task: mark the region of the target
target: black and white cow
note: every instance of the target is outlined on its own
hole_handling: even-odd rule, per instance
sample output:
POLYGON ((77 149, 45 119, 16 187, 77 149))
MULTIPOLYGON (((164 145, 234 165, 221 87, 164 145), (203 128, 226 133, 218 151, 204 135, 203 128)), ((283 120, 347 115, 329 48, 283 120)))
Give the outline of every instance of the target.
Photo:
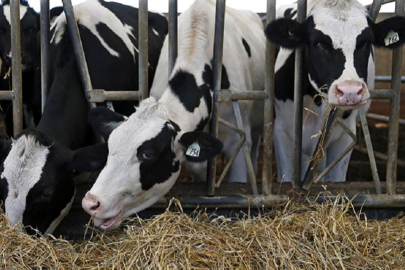
MULTIPOLYGON (((87 122, 88 106, 80 82, 64 13, 55 20, 51 33, 52 84, 43 115, 36 129, 25 130, 12 141, 1 141, 1 157, 3 161, 0 170, 0 198, 4 203, 6 215, 12 224, 22 222, 24 226, 30 226, 46 234, 51 233, 69 210, 74 196, 75 189, 73 179, 74 172, 82 172, 101 168, 105 161, 100 163, 94 162, 92 156, 106 157, 108 149, 105 144, 81 148, 91 143, 93 134, 87 122)), ((138 9, 116 3, 91 0, 74 7, 80 33, 92 81, 94 87, 113 90, 134 89, 138 88, 137 63, 138 56, 137 49, 138 9)), ((149 61, 151 76, 157 64, 158 58, 167 30, 167 22, 164 16, 149 12, 149 61)), ((127 112, 134 104, 117 103, 113 105, 117 111, 127 112)))
MULTIPOLYGON (((21 43, 22 65, 22 82, 25 126, 32 127, 39 122, 41 115, 41 99, 40 76, 40 46, 38 33, 40 29, 39 18, 39 14, 29 6, 26 0, 20 0, 20 17, 21 43)), ((1 90, 6 90, 11 89, 11 77, 7 75, 12 63, 11 40, 11 23, 10 0, 2 1, 0 8, 0 55, 2 62, 0 77, 0 86, 1 90)), ((6 117, 9 134, 11 134, 12 129, 12 105, 11 101, 2 101, 1 105, 6 117)))
MULTIPOLYGON (((377 24, 373 23, 369 17, 366 10, 358 1, 352 0, 343 1, 333 0, 317 0, 308 2, 308 13, 306 21, 301 24, 290 18, 296 14, 296 6, 282 9, 279 13, 288 18, 282 18, 270 23, 265 31, 267 38, 281 47, 276 62, 276 76, 275 80, 276 102, 275 138, 276 156, 278 168, 278 181, 291 181, 293 113, 294 85, 294 48, 305 48, 305 76, 303 84, 304 106, 313 112, 304 111, 302 167, 302 178, 303 178, 319 137, 326 113, 328 104, 334 105, 344 110, 342 118, 352 132, 356 133, 356 120, 358 109, 367 110, 370 96, 368 89, 374 88, 374 73, 373 45, 390 49, 401 45, 405 40, 405 19, 401 17, 393 17, 377 24), (396 43, 390 43, 387 38, 391 35, 397 36, 396 43)), ((318 168, 322 170, 338 157, 343 150, 351 143, 351 138, 337 125, 325 151, 326 156, 318 168)), ((324 181, 340 182, 345 181, 350 154, 344 157, 325 177, 324 181)))
MULTIPOLYGON (((149 207, 170 190, 179 176, 182 161, 187 161, 199 164, 221 152, 222 143, 203 131, 210 117, 212 105, 212 67, 215 15, 215 0, 196 0, 191 7, 179 16, 178 25, 178 55, 172 74, 168 75, 168 40, 165 41, 151 92, 152 97, 142 102, 135 112, 127 120, 107 110, 96 109, 89 115, 93 126, 108 139, 109 153, 107 163, 93 186, 83 200, 82 206, 94 219, 95 225, 105 230, 116 228, 123 218, 149 207)), ((260 19, 257 15, 252 12, 235 10, 227 7, 225 18, 225 25, 222 82, 222 88, 229 88, 233 90, 262 89, 264 77, 263 73, 265 40, 260 19)), ((249 104, 243 104, 245 125, 248 136, 250 136, 248 118, 251 109, 249 104)), ((225 147, 235 147, 235 137, 224 138, 225 147)), ((246 168, 238 168, 241 175, 233 175, 240 179, 246 179, 246 168)), ((223 104, 221 111, 229 115, 229 104, 223 104)), ((238 166, 245 167, 244 160, 238 166)))

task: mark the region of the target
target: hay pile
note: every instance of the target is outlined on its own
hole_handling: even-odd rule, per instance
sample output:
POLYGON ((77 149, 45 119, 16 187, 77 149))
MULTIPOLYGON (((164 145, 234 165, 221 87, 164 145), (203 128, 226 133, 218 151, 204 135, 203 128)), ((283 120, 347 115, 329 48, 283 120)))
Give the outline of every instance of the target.
POLYGON ((230 219, 222 216, 208 215, 202 211, 189 215, 183 213, 180 205, 176 203, 172 204, 173 211, 168 210, 163 214, 148 220, 133 218, 123 232, 108 234, 97 234, 89 240, 73 244, 65 240, 40 237, 31 237, 8 226, 3 215, 0 220, 0 240, 1 254, 0 263, 2 269, 28 269, 45 267, 63 269, 196 269, 405 269, 405 217, 400 217, 380 222, 367 220, 364 215, 359 213, 349 214, 353 210, 349 201, 341 204, 336 203, 297 205, 292 203, 257 217, 242 216, 237 219, 230 219))

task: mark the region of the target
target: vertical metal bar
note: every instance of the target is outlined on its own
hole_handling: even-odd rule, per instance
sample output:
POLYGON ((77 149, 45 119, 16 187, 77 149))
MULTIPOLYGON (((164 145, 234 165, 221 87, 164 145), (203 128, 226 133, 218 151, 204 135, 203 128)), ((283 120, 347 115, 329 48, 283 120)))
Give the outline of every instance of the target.
MULTIPOLYGON (((391 101, 391 106, 389 126, 388 143, 388 149, 387 154, 388 158, 387 163, 387 173, 386 178, 387 194, 392 195, 396 193, 397 161, 399 130, 400 99, 401 89, 401 74, 402 52, 402 48, 398 48, 393 51, 392 76, 392 88, 396 93, 395 97, 391 101)), ((404 0, 396 0, 395 10, 395 14, 400 16, 404 14, 404 0)))
POLYGON ((22 98, 22 78, 21 55, 21 46, 20 23, 20 1, 10 1, 11 15, 11 36, 12 58, 12 89, 14 97, 13 102, 13 128, 14 136, 17 136, 19 132, 23 129, 23 121, 22 98))
POLYGON ((369 11, 370 16, 373 21, 375 21, 378 15, 382 5, 384 1, 385 0, 374 0, 371 5, 369 11))
POLYGON ((148 79, 149 81, 148 72, 148 0, 140 0, 139 3, 138 29, 139 62, 139 90, 141 94, 141 100, 147 98, 148 94, 148 79))
MULTIPOLYGON (((302 147, 302 135, 303 113, 303 99, 302 95, 303 83, 304 56, 304 49, 300 48, 295 51, 295 71, 294 94, 294 116, 293 139, 293 159, 292 163, 293 171, 293 176, 292 183, 294 189, 300 189, 301 185, 302 147)), ((306 18, 307 0, 299 0, 297 4, 297 21, 302 24, 306 18)))
MULTIPOLYGON (((212 112, 210 127, 210 131, 211 135, 217 137, 218 133, 218 123, 220 104, 217 100, 217 96, 221 86, 222 66, 223 44, 224 31, 225 13, 225 0, 217 0, 216 4, 215 27, 215 33, 213 65, 213 74, 214 96, 212 112)), ((208 162, 207 169, 207 195, 212 197, 215 193, 215 187, 216 165, 216 158, 214 158, 208 162)))
POLYGON ((90 103, 90 95, 87 93, 93 90, 93 89, 85 56, 78 28, 76 21, 72 4, 70 0, 62 0, 65 14, 66 16, 69 33, 74 51, 75 58, 78 71, 80 75, 80 79, 85 92, 85 96, 91 108, 97 107, 95 103, 90 103))
POLYGON ((41 112, 43 113, 47 97, 49 90, 49 79, 50 63, 49 59, 50 41, 49 34, 50 36, 50 23, 49 4, 49 0, 41 0, 40 19, 40 30, 41 35, 40 39, 41 43, 41 112))
POLYGON ((363 109, 359 109, 359 113, 361 121, 362 129, 364 133, 364 136, 367 148, 370 164, 372 172, 373 179, 375 186, 376 191, 377 195, 382 193, 381 188, 381 183, 379 178, 378 171, 377 167, 373 150, 373 147, 369 130, 366 117, 366 113, 363 109))
POLYGON ((169 77, 174 67, 177 56, 178 44, 177 39, 178 25, 177 21, 178 9, 177 0, 169 0, 169 77))
MULTIPOLYGON (((267 39, 266 44, 265 67, 265 90, 269 96, 264 102, 264 118, 263 141, 263 156, 262 191, 264 195, 269 195, 271 192, 271 185, 273 172, 272 167, 273 145, 274 123, 274 105, 275 93, 274 89, 275 85, 275 62, 276 58, 275 51, 275 44, 270 43, 267 39)), ((268 0, 267 4, 266 26, 272 21, 275 20, 276 14, 276 0, 268 0)))

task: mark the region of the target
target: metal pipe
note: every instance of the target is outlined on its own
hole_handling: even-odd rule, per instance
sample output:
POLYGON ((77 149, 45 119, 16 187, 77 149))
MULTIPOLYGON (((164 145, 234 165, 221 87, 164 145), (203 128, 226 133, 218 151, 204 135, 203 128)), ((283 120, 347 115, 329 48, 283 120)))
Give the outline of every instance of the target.
MULTIPOLYGON (((347 202, 347 199, 351 200, 351 204, 355 207, 368 208, 401 208, 405 207, 405 194, 396 195, 374 194, 359 194, 355 195, 348 195, 346 200, 347 202)), ((319 197, 316 202, 322 203, 326 201, 333 202, 337 200, 341 200, 343 198, 340 196, 331 196, 319 197)))
POLYGON ((14 98, 13 101, 13 130, 14 136, 17 136, 19 132, 23 130, 23 115, 22 92, 22 82, 21 49, 20 14, 20 1, 10 1, 11 17, 11 36, 12 58, 12 90, 14 98))
POLYGON ((371 140, 371 136, 369 131, 366 117, 365 112, 364 110, 360 109, 359 112, 361 121, 362 129, 364 133, 364 136, 367 148, 369 158, 372 174, 373 179, 375 186, 377 195, 382 193, 381 188, 381 184, 379 176, 375 158, 374 154, 373 147, 371 140))
MULTIPOLYGON (((386 154, 380 152, 374 151, 374 156, 382 160, 387 161, 387 159, 388 159, 386 154)), ((354 149, 359 152, 361 153, 368 154, 368 150, 367 149, 360 146, 356 146, 354 149)), ((397 165, 403 167, 405 167, 405 161, 397 159, 397 165)))
MULTIPOLYGON (((393 50, 392 77, 392 88, 396 94, 395 98, 391 99, 391 104, 390 117, 388 137, 388 149, 387 154, 388 158, 387 163, 387 172, 386 176, 387 188, 387 195, 394 195, 396 191, 397 163, 398 142, 399 136, 399 120, 401 96, 401 74, 402 52, 402 48, 398 48, 393 50)), ((395 11, 395 15, 402 16, 404 13, 404 0, 396 0, 395 11)))
POLYGON ((390 1, 378 0, 374 0, 370 6, 369 4, 369 13, 372 20, 375 21, 378 15, 380 10, 383 3, 385 4, 386 3, 392 2, 392 0, 390 1))
POLYGON ((242 91, 240 92, 231 90, 223 89, 224 90, 220 90, 215 93, 215 99, 218 101, 223 102, 239 100, 266 100, 269 96, 267 92, 255 90, 251 91, 242 91))
MULTIPOLYGON (((293 143, 292 178, 293 189, 301 189, 301 177, 302 155, 302 139, 303 117, 303 96, 302 96, 304 69, 304 63, 305 57, 303 47, 295 50, 295 70, 294 93, 294 115, 293 138, 293 143)), ((299 0, 297 6, 297 21, 302 24, 306 18, 307 0, 299 0)))
MULTIPOLYGON (((262 181, 262 192, 265 196, 271 194, 272 178, 273 172, 272 163, 272 158, 274 150, 273 140, 274 128, 274 111, 275 89, 275 67, 276 53, 275 55, 276 48, 275 44, 270 43, 266 38, 265 68, 265 93, 269 96, 264 102, 264 116, 263 120, 264 124, 263 129, 263 158, 262 181)), ((267 25, 276 18, 276 0, 268 0, 267 3, 266 26, 267 25)))
POLYGON ((377 90, 371 89, 373 90, 369 90, 371 100, 372 99, 391 99, 395 97, 395 92, 391 89, 377 90))
POLYGON ((149 90, 148 81, 149 80, 148 73, 148 0, 139 0, 138 33, 138 37, 139 55, 138 60, 139 58, 139 91, 143 100, 148 97, 148 88, 149 90))
MULTIPOLYGON (((382 115, 371 113, 367 113, 367 117, 371 119, 376 120, 387 122, 391 121, 390 120, 390 118, 388 116, 382 115)), ((399 124, 401 125, 405 125, 405 119, 399 119, 399 124)))
POLYGON ((41 0, 40 15, 40 31, 41 35, 40 39, 41 45, 41 112, 43 113, 50 86, 49 85, 50 59, 49 61, 50 41, 50 23, 49 4, 49 0, 41 0))
MULTIPOLYGON (((225 13, 225 0, 217 0, 216 3, 215 26, 215 30, 213 66, 213 74, 214 96, 212 112, 211 116, 210 129, 210 134, 218 138, 218 120, 219 116, 220 104, 215 98, 216 94, 220 89, 221 84, 222 68, 223 42, 224 33, 225 13)), ((214 159, 208 161, 207 170, 207 195, 212 197, 215 193, 215 187, 216 165, 216 158, 212 158, 214 159)))
POLYGON ((178 14, 178 7, 177 0, 169 0, 169 77, 174 67, 177 56, 178 44, 178 34, 177 36, 178 30, 178 22, 177 18, 178 14))
POLYGON ((90 102, 90 96, 88 93, 93 89, 89 72, 84 52, 82 43, 77 25, 71 0, 62 0, 64 10, 66 17, 69 33, 74 51, 75 58, 77 67, 84 92, 86 98, 89 103, 90 108, 95 108, 97 104, 90 102))
POLYGON ((13 100, 14 98, 14 92, 12 91, 0 91, 0 100, 13 100))
MULTIPOLYGON (((376 76, 375 79, 375 81, 384 82, 390 82, 392 81, 392 77, 390 76, 376 76)), ((402 76, 401 78, 401 82, 404 83, 405 81, 405 76, 402 76)))
POLYGON ((137 91, 108 91, 101 89, 94 89, 93 91, 89 92, 89 97, 91 102, 95 102, 116 101, 123 101, 140 100, 142 97, 141 93, 137 91))

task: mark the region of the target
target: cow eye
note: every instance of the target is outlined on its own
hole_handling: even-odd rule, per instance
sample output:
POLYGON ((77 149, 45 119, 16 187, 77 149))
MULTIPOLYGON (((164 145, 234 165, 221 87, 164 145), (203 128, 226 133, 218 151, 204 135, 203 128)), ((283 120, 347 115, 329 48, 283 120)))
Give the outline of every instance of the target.
POLYGON ((139 156, 138 157, 140 161, 148 161, 152 160, 155 156, 154 152, 151 150, 146 150, 142 152, 141 152, 139 156))
POLYGON ((313 44, 313 48, 314 47, 318 49, 324 50, 328 50, 330 49, 330 45, 326 43, 319 41, 318 42, 314 42, 313 44))

